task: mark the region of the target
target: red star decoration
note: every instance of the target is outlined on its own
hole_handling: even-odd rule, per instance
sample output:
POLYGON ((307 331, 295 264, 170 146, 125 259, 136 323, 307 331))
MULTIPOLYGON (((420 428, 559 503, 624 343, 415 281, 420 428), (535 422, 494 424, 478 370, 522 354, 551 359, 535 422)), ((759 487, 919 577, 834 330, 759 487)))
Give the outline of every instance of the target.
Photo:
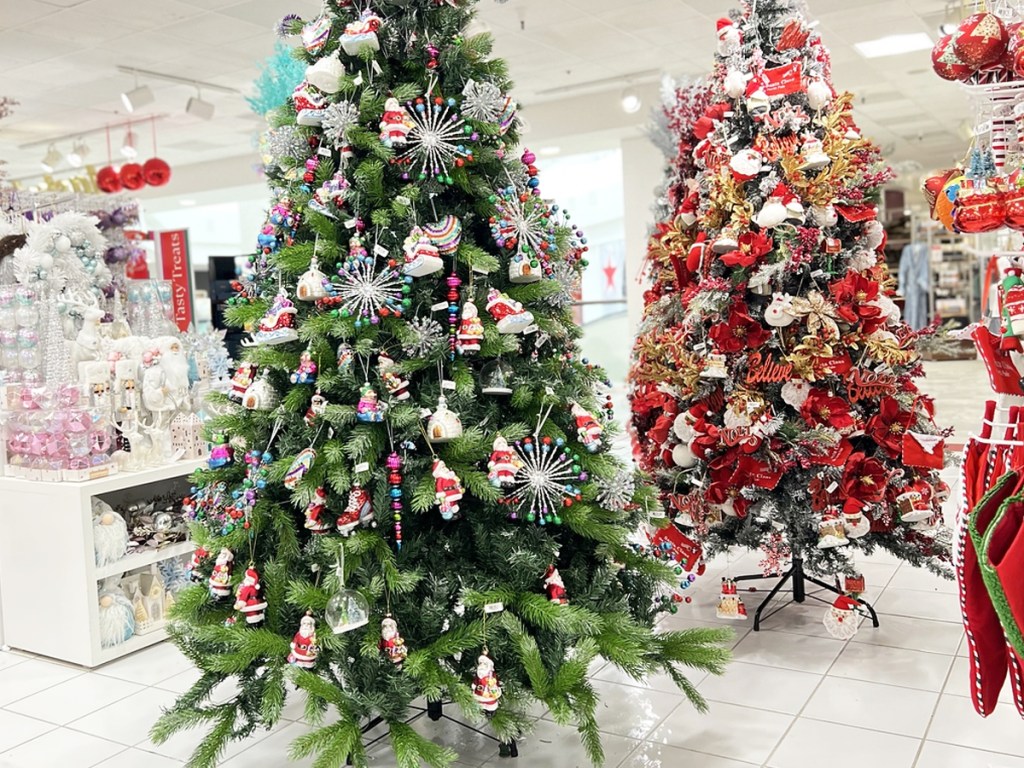
POLYGON ((606 277, 607 282, 606 289, 614 289, 615 285, 615 275, 617 271, 617 266, 612 263, 609 258, 602 270, 606 277))

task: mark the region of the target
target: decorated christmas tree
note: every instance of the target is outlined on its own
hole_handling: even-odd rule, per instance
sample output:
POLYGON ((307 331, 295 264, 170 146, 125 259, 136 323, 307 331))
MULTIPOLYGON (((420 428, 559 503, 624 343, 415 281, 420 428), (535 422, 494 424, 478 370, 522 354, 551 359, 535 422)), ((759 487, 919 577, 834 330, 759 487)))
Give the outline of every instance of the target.
POLYGON ((585 238, 562 210, 542 197, 533 154, 516 148, 518 122, 503 61, 489 58, 490 38, 464 34, 473 3, 394 0, 375 13, 363 4, 333 3, 317 19, 284 18, 279 31, 301 38, 295 54, 308 68, 286 104, 273 111, 263 149, 274 198, 248 275, 240 282, 228 316, 252 334, 227 396, 209 396, 224 411, 210 425, 215 447, 186 504, 197 546, 191 575, 198 583, 179 597, 170 635, 203 674, 153 728, 157 741, 190 726, 207 730, 189 765, 213 766, 229 741, 278 723, 287 699, 299 696, 313 730, 294 742, 292 757, 315 756, 317 765, 367 764, 364 731, 383 723, 399 766, 448 765, 457 755, 410 727, 414 702, 445 703, 459 719, 489 728, 507 746, 528 727, 531 705, 545 706, 559 723, 575 723, 591 758, 601 761, 596 694, 586 670, 599 655, 638 680, 656 671, 670 675, 699 710, 705 706, 680 665, 720 673, 727 656, 721 630, 653 631, 671 569, 629 540, 657 505, 656 496, 606 451, 611 431, 602 371, 580 358, 569 304, 587 255, 585 238), (226 700, 218 687, 227 680, 237 688, 226 700))
POLYGON ((833 90, 828 52, 796 0, 766 0, 718 22, 717 54, 708 98, 699 90, 681 91, 677 111, 690 117, 690 127, 678 129, 680 156, 672 165, 665 201, 669 208, 650 239, 648 262, 652 280, 631 373, 632 424, 638 461, 657 479, 666 509, 712 556, 735 544, 764 551, 764 572, 777 572, 790 555, 818 574, 856 573, 853 552, 882 548, 907 561, 948 575, 948 530, 942 525, 940 507, 949 491, 937 476, 943 462, 943 433, 932 420, 932 401, 913 383, 922 373, 914 332, 901 320, 883 255, 885 235, 876 215, 881 186, 891 177, 875 146, 861 136, 853 119, 850 95, 833 90))

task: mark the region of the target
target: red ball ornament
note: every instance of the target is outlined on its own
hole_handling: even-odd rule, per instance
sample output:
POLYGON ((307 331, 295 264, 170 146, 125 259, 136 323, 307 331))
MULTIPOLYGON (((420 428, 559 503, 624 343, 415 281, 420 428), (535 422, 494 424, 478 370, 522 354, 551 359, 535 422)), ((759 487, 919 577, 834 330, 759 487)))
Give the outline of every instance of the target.
POLYGON ((952 35, 943 35, 934 47, 931 55, 933 69, 941 78, 952 81, 966 80, 975 70, 966 65, 956 53, 952 44, 952 35))
POLYGON ((993 13, 984 12, 971 15, 962 21, 957 29, 959 33, 953 41, 952 46, 959 58, 966 64, 977 69, 998 62, 1007 49, 1008 37, 1007 31, 1001 20, 993 13))
POLYGON ((145 184, 144 174, 142 165, 135 163, 127 163, 122 168, 120 172, 120 179, 125 189, 132 190, 137 190, 142 188, 145 184))
POLYGON ((109 194, 113 194, 121 191, 123 185, 120 177, 116 169, 109 165, 99 169, 96 175, 96 183, 100 190, 109 194))
POLYGON ((167 162, 159 158, 154 157, 146 160, 143 166, 143 176, 147 185, 156 187, 165 185, 169 182, 171 175, 171 169, 167 162))
POLYGON ((1007 27, 1008 39, 1007 53, 1004 62, 1004 67, 1018 77, 1024 78, 1024 23, 1018 22, 1007 27))

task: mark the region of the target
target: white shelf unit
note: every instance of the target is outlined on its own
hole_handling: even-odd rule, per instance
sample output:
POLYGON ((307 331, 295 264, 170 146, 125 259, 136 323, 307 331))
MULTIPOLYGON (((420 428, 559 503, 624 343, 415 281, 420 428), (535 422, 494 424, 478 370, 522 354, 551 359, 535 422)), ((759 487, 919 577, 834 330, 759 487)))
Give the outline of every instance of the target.
POLYGON ((95 496, 181 479, 180 484, 186 487, 188 474, 205 465, 205 458, 78 483, 45 483, 13 478, 0 478, 0 599, 4 641, 11 647, 92 668, 165 639, 166 634, 162 627, 109 648, 100 647, 97 585, 103 578, 191 552, 191 542, 181 542, 161 549, 136 553, 107 566, 96 567, 93 541, 91 503, 95 496))

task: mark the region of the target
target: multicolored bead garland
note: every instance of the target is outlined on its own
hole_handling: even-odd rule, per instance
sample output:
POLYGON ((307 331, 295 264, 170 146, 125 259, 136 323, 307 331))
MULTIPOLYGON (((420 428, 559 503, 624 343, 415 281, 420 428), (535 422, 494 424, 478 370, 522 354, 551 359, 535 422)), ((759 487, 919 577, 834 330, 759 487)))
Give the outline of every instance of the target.
POLYGON ((395 545, 397 550, 401 551, 402 541, 402 528, 401 524, 403 507, 401 486, 403 478, 401 471, 403 463, 401 458, 397 452, 393 451, 388 457, 386 463, 388 471, 389 495, 391 508, 393 513, 394 523, 395 545))

